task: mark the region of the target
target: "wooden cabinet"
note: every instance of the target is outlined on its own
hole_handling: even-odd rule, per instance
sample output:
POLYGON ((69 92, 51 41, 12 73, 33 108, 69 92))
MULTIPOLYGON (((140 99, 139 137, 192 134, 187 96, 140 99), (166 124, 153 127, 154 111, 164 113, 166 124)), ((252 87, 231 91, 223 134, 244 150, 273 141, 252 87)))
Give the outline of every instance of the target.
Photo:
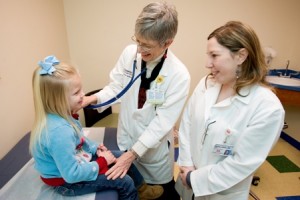
POLYGON ((300 93, 299 91, 287 90, 283 89, 275 88, 276 92, 276 94, 280 100, 282 104, 287 105, 300 106, 300 93))

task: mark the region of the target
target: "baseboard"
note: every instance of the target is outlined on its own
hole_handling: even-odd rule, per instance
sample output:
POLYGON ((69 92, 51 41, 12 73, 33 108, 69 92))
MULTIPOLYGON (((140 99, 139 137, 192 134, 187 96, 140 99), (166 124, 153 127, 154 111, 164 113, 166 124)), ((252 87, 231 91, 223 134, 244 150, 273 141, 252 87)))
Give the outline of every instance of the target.
POLYGON ((300 142, 290 136, 286 133, 282 131, 281 134, 281 136, 279 136, 291 145, 297 149, 300 150, 300 142))

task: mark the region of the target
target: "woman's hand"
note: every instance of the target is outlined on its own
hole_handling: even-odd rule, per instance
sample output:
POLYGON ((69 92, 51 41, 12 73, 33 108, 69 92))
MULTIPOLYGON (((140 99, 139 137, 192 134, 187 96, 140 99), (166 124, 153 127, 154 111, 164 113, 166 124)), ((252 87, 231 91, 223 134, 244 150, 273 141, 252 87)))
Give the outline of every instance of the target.
POLYGON ((84 96, 82 102, 81 107, 82 105, 82 109, 83 108, 91 104, 96 104, 97 103, 97 99, 96 95, 93 95, 89 96, 84 96))
POLYGON ((182 182, 185 187, 189 188, 191 187, 187 184, 186 179, 187 175, 189 171, 194 171, 195 169, 195 167, 193 166, 181 166, 180 169, 180 175, 179 173, 182 182))
POLYGON ((130 167, 132 163, 135 159, 135 157, 132 152, 127 152, 118 157, 116 163, 104 174, 106 175, 108 180, 112 179, 114 180, 120 177, 121 178, 123 178, 126 174, 130 167))

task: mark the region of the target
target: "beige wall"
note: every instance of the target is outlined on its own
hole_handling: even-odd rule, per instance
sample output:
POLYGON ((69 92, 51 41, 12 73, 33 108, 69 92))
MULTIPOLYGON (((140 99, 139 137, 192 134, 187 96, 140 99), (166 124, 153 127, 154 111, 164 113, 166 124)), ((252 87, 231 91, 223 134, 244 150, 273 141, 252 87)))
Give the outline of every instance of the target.
MULTIPOLYGON (((0 131, 2 138, 0 142, 0 158, 30 129, 33 121, 33 107, 31 87, 31 76, 38 60, 46 55, 54 54, 63 59, 68 59, 70 54, 71 60, 79 66, 83 79, 85 92, 102 87, 107 83, 109 74, 124 47, 132 41, 130 39, 134 32, 134 23, 137 16, 145 5, 152 1, 146 0, 128 0, 124 1, 110 0, 13 0, 0 0, 0 60, 0 121, 1 125, 0 131)), ((179 13, 179 31, 171 49, 187 66, 191 74, 192 79, 191 92, 195 87, 198 81, 208 72, 205 68, 206 50, 206 38, 212 30, 230 20, 240 20, 249 24, 255 29, 264 46, 272 46, 277 52, 277 56, 272 64, 272 68, 282 68, 290 59, 290 68, 300 70, 300 60, 299 56, 300 48, 300 26, 299 22, 300 16, 300 0, 228 0, 224 1, 216 0, 173 0, 179 13)))
POLYGON ((64 17, 63 2, 59 0, 0 0, 0 94, 0 131, 1 135, 0 146, 0 158, 2 158, 16 143, 20 138, 30 131, 33 121, 33 105, 31 83, 31 79, 33 71, 37 66, 37 62, 42 58, 50 54, 54 54, 64 59, 69 59, 69 54, 65 22, 64 17))
MULTIPOLYGON (((279 68, 284 67, 287 60, 290 60, 290 67, 300 70, 300 42, 299 38, 300 32, 300 25, 299 21, 300 17, 300 0, 228 0, 224 1, 216 0, 173 0, 179 13, 179 30, 174 43, 171 48, 175 53, 187 66, 192 76, 192 89, 194 88, 201 77, 205 75, 208 71, 204 68, 206 55, 206 39, 209 33, 219 26, 224 24, 227 20, 240 20, 249 24, 255 29, 261 40, 261 43, 265 46, 272 46, 277 52, 277 56, 273 62, 273 68, 279 68)), ((132 0, 121 1, 113 0, 90 0, 86 1, 78 0, 64 0, 66 18, 71 58, 78 64, 84 79, 84 88, 88 91, 99 87, 103 87, 107 82, 109 72, 113 67, 118 57, 125 46, 131 42, 131 37, 134 32, 134 22, 143 7, 150 1, 132 0)))

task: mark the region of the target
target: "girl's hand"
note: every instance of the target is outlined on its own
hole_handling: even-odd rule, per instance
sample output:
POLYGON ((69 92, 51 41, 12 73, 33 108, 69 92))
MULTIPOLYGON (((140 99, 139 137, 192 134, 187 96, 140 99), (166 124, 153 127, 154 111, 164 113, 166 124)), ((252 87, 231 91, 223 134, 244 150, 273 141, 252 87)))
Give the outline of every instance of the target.
POLYGON ((106 146, 103 145, 105 144, 100 144, 97 148, 97 150, 103 151, 107 151, 108 150, 106 146))
POLYGON ((102 144, 100 144, 97 148, 97 152, 96 153, 99 158, 101 156, 101 152, 108 151, 108 149, 102 144))
POLYGON ((107 163, 107 165, 109 165, 116 162, 116 157, 111 153, 112 152, 108 150, 106 151, 100 151, 98 149, 97 153, 98 157, 104 157, 107 163), (98 150, 99 151, 99 155, 98 152, 98 150))

